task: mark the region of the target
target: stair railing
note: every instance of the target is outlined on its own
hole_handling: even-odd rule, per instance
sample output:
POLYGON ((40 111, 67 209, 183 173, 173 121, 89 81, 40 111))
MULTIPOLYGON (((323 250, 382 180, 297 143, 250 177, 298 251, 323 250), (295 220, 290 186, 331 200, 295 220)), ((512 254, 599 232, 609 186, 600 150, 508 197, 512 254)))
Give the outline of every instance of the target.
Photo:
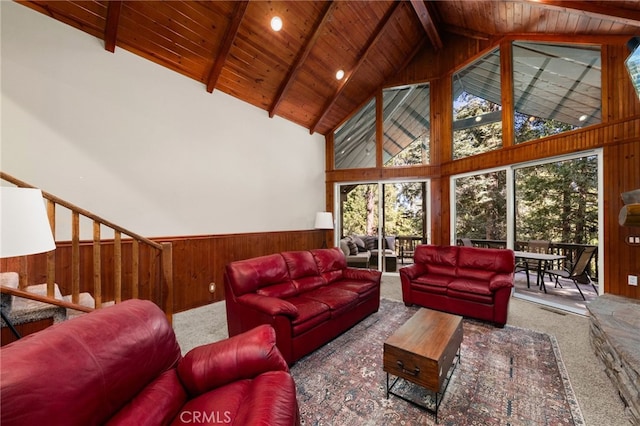
MULTIPOLYGON (((105 242, 101 237, 101 228, 105 227, 113 231, 113 271, 109 271, 113 277, 113 302, 118 303, 127 298, 140 298, 139 290, 141 275, 148 278, 151 290, 148 298, 162 308, 171 323, 173 310, 173 289, 172 244, 164 242, 160 243, 141 236, 47 192, 42 191, 43 197, 47 202, 47 211, 56 246, 61 246, 56 235, 56 219, 57 207, 67 208, 71 214, 71 249, 70 264, 64 267, 70 267, 71 282, 70 284, 71 304, 80 305, 81 281, 81 269, 82 263, 81 246, 92 245, 92 267, 93 273, 91 291, 97 310, 103 306, 103 276, 107 275, 101 261, 102 246, 105 242), (93 237, 91 241, 80 241, 80 217, 87 218, 93 222, 93 237), (148 249, 158 262, 151 262, 158 267, 152 267, 141 271, 139 261, 142 247, 148 249), (130 288, 126 288, 126 284, 123 280, 123 269, 124 259, 130 264, 129 277, 130 288), (123 259, 123 235, 126 242, 131 244, 130 257, 123 259)), ((56 270, 56 250, 46 253, 46 275, 47 299, 55 300, 56 270)), ((0 179, 21 188, 33 188, 35 187, 4 172, 0 171, 0 179)), ((24 291, 23 283, 21 278, 20 286, 24 291)), ((34 298, 24 294, 20 296, 34 298)), ((49 301, 53 304, 61 305, 55 302, 49 301)))

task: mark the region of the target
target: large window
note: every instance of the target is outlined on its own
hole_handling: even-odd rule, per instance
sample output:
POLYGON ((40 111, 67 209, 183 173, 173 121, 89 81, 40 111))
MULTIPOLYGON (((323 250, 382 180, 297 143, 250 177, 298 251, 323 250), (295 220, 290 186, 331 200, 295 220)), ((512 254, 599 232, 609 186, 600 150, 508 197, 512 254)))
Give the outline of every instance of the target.
POLYGON ((336 169, 361 168, 375 167, 376 163, 376 106, 375 99, 373 99, 341 126, 334 134, 334 163, 336 169))
POLYGON ((598 172, 597 157, 594 155, 514 169, 516 218, 515 225, 515 241, 545 240, 575 244, 596 245, 598 240, 598 172))
POLYGON ((507 239, 507 204, 506 199, 507 193, 506 174, 504 170, 485 173, 455 178, 455 232, 459 238, 468 238, 474 240, 484 240, 487 246, 503 246, 507 239))
POLYGON ((500 51, 496 49, 453 75, 453 158, 458 159, 497 149, 502 146, 501 88, 500 71, 500 51))
POLYGON ((452 215, 453 243, 462 238, 475 240, 476 245, 520 248, 523 243, 532 240, 546 240, 559 247, 582 247, 586 245, 598 245, 599 239, 599 165, 599 152, 539 161, 535 163, 510 166, 490 171, 483 171, 452 177, 452 215))
POLYGON ((513 42, 513 76, 515 121, 515 142, 519 143, 552 135, 601 122, 601 53, 599 47, 589 46, 579 46, 526 42, 513 42))
POLYGON ((430 98, 430 89, 428 84, 415 85, 391 88, 383 91, 383 164, 388 167, 425 164, 429 164, 430 98))

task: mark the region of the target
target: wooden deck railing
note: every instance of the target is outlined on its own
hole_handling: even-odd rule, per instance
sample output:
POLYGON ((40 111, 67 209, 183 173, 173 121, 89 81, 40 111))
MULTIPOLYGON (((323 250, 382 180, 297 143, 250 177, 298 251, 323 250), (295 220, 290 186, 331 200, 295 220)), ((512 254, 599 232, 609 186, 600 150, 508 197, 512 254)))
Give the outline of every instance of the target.
MULTIPOLYGON (((590 245, 559 242, 550 242, 549 249, 549 253, 561 255, 566 257, 561 265, 554 265, 554 267, 564 267, 570 269, 570 267, 577 259, 582 250, 587 247, 593 247, 590 245)), ((506 241, 500 240, 470 239, 475 247, 500 248, 506 248, 506 241)), ((592 280, 598 281, 598 251, 596 246, 596 250, 587 269, 592 280)), ((527 251, 527 241, 517 241, 514 248, 516 250, 527 251)), ((457 244, 462 246, 462 241, 458 239, 457 244)))
MULTIPOLYGON (((79 305, 81 292, 89 292, 94 299, 96 309, 101 308, 103 303, 108 300, 117 303, 129 298, 147 298, 162 308, 168 319, 172 321, 173 305, 172 245, 168 243, 158 243, 125 229, 90 212, 46 192, 42 190, 43 198, 47 200, 47 210, 57 249, 46 254, 46 270, 47 298, 55 300, 55 284, 71 295, 71 304, 79 305), (60 206, 70 212, 70 237, 68 242, 56 235, 56 222, 60 206), (93 238, 89 241, 81 241, 80 222, 83 217, 93 222, 93 238), (113 231, 113 240, 102 239, 103 226, 113 231), (109 262, 103 262, 105 247, 109 248, 109 262), (147 261, 143 266, 140 260, 143 253, 147 261), (60 279, 67 279, 71 282, 64 282, 60 279), (105 282, 107 276, 110 282, 105 282), (139 290, 144 287, 144 292, 139 290)), ((0 171, 0 179, 18 187, 35 188, 29 184, 0 171)))

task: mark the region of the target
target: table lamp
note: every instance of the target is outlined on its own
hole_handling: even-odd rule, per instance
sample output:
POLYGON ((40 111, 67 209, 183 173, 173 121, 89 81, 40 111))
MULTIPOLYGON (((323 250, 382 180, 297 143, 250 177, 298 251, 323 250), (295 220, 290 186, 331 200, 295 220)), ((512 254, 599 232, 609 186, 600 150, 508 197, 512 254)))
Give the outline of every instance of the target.
POLYGON ((55 249, 55 244, 43 199, 41 190, 32 188, 0 187, 0 258, 20 256, 47 252, 55 249))
MULTIPOLYGON (((0 187, 0 258, 15 257, 47 252, 55 249, 55 243, 48 218, 41 190, 32 188, 0 187)), ((1 308, 0 313, 4 321, 18 339, 20 335, 1 308)))
MULTIPOLYGON (((314 227, 316 229, 328 230, 334 228, 333 220, 331 212, 317 212, 316 215, 314 227)), ((324 236, 322 248, 327 248, 326 236, 324 236)))

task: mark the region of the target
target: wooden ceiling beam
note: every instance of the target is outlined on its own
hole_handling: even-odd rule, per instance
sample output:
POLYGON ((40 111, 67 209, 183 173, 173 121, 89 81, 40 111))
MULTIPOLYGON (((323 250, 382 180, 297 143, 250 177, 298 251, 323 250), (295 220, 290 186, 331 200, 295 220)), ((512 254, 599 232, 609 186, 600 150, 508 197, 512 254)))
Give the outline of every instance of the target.
POLYGON ((427 5, 424 0, 411 0, 411 4, 425 32, 429 38, 436 51, 443 47, 442 41, 439 34, 433 14, 429 10, 427 5))
POLYGON ((269 117, 273 117, 278 107, 302 68, 311 51, 321 36, 323 27, 328 23, 338 3, 332 1, 327 3, 327 4, 321 18, 312 30, 311 35, 304 46, 299 53, 293 64, 279 88, 275 98, 269 110, 269 117))
POLYGON ((333 97, 325 104, 319 117, 310 129, 311 134, 315 133, 319 125, 326 116, 344 90, 352 75, 356 74, 358 69, 362 66, 373 47, 380 39, 384 31, 384 29, 389 22, 394 13, 398 10, 398 6, 403 2, 394 2, 393 4, 378 24, 372 36, 366 45, 362 50, 353 69, 345 72, 345 75, 333 97))
POLYGON ((442 30, 446 32, 463 36, 469 38, 473 39, 486 41, 490 40, 492 36, 488 34, 473 30, 452 25, 445 24, 441 26, 442 30))
POLYGON ((244 17, 249 1, 242 1, 237 3, 231 20, 223 41, 219 52, 213 64, 207 80, 207 92, 212 93, 216 86, 223 67, 226 62, 228 56, 234 41, 238 33, 240 25, 244 17))
POLYGON ((117 34, 120 15, 122 5, 123 1, 109 1, 107 8, 107 16, 106 20, 104 36, 105 50, 113 53, 115 50, 117 39, 117 34))
POLYGON ((605 6, 599 3, 588 1, 545 0, 527 0, 528 3, 534 6, 556 10, 560 9, 565 11, 582 13, 588 16, 600 19, 607 19, 633 26, 640 26, 640 11, 617 7, 605 6))

